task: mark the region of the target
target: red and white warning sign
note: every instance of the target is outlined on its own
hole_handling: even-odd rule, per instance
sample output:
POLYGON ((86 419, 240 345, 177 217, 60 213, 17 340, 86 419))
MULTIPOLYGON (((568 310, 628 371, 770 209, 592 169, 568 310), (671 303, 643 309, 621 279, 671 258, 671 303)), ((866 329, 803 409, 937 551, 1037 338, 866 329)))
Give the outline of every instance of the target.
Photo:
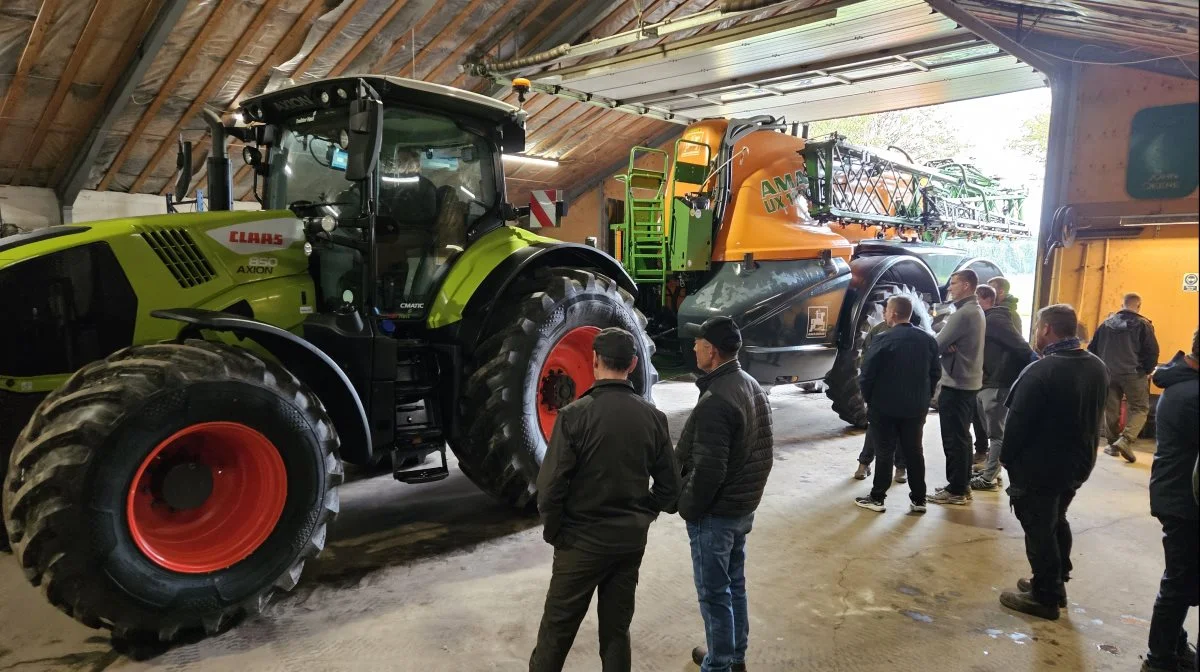
POLYGON ((559 199, 560 190, 532 190, 530 200, 530 212, 529 225, 531 229, 557 227, 559 224, 557 203, 559 199))

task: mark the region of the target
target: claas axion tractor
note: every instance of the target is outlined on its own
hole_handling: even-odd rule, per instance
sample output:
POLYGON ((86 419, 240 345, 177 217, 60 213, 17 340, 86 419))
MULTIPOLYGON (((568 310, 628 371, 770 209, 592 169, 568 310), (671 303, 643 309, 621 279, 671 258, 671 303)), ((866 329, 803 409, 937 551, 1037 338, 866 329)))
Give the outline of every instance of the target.
POLYGON ((447 476, 445 445, 453 449, 463 472, 482 489, 518 507, 527 505, 558 410, 592 384, 591 341, 600 328, 623 327, 639 336, 635 389, 648 397, 656 377, 644 319, 634 306, 635 283, 612 257, 591 247, 558 242, 506 224, 520 214, 506 201, 501 156, 524 148, 524 112, 488 97, 417 81, 367 75, 307 83, 246 100, 240 111, 249 125, 213 128, 215 151, 208 165, 213 211, 56 226, 0 240, 0 309, 6 318, 0 358, 0 464, 7 465, 2 488, 3 518, 16 560, 54 605, 87 625, 107 628, 131 650, 223 629, 296 585, 305 562, 323 549, 344 465, 391 468, 399 481, 418 484, 447 476), (245 141, 263 211, 231 212, 226 132, 245 141))
POLYGON ((632 148, 627 172, 619 176, 625 187, 624 219, 613 228, 613 251, 639 285, 638 306, 650 319, 649 330, 662 353, 675 349, 686 358, 700 323, 716 314, 734 317, 743 330, 742 366, 762 384, 823 382, 837 414, 852 425, 866 427, 866 409, 856 382, 865 332, 882 317, 881 304, 892 294, 905 293, 917 300, 923 319, 932 321, 930 308, 944 301, 950 275, 957 270, 973 269, 982 283, 1002 273, 995 263, 940 244, 950 237, 1029 237, 1029 230, 1021 220, 1024 191, 1003 188, 971 166, 943 160, 928 166, 914 164, 901 150, 882 152, 852 144, 836 134, 820 140, 806 140, 807 128, 768 115, 745 119, 707 119, 689 125, 670 152, 648 147, 632 148))

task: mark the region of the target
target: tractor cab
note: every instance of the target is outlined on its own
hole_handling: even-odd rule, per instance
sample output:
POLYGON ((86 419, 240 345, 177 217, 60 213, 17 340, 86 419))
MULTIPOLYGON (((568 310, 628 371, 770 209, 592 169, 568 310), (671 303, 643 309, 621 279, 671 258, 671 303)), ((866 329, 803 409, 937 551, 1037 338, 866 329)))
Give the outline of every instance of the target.
POLYGON ((445 442, 450 433, 461 359, 451 334, 430 332, 431 309, 452 268, 473 242, 503 226, 513 209, 505 203, 501 151, 522 151, 524 112, 501 102, 457 89, 397 78, 370 76, 327 80, 277 91, 246 101, 241 114, 251 125, 240 131, 248 141, 243 157, 255 174, 255 194, 266 210, 291 212, 303 222, 309 273, 314 287, 313 313, 302 324, 303 337, 343 367, 364 403, 377 462, 384 463, 390 453, 396 478, 410 483, 445 477, 445 442), (434 451, 442 454, 442 467, 411 472, 403 469, 434 451))
POLYGON ((290 210, 304 221, 311 248, 310 268, 316 288, 318 312, 361 312, 391 321, 420 321, 426 317, 436 288, 471 240, 503 224, 506 213, 500 155, 502 146, 518 152, 524 144, 523 112, 496 100, 436 85, 389 77, 341 78, 278 91, 248 101, 242 108, 257 146, 247 146, 244 157, 264 183, 255 192, 267 210, 290 210))

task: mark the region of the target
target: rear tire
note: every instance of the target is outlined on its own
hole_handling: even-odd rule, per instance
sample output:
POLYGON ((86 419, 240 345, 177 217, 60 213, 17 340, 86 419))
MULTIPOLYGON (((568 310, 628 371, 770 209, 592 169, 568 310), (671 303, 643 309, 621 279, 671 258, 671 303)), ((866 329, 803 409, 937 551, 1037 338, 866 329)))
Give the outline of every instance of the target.
MULTIPOLYGON (((542 370, 552 351, 570 334, 580 329, 618 327, 631 331, 638 343, 638 366, 630 377, 636 390, 649 399, 657 374, 650 360, 655 348, 645 331, 646 319, 634 306, 634 298, 609 277, 593 272, 563 268, 542 269, 521 282, 503 298, 499 316, 491 324, 492 335, 478 346, 472 357, 475 370, 469 373, 462 402, 463 438, 451 443, 463 472, 483 490, 516 507, 526 507, 535 494, 537 475, 548 444, 539 414, 539 391, 543 387, 542 370)), ((578 384, 572 398, 577 398, 586 392, 586 384, 578 384)), ((591 369, 590 346, 587 351, 587 371, 591 369)))
POLYGON ((238 348, 198 341, 129 347, 81 369, 41 404, 16 442, 3 489, 3 514, 11 532, 15 554, 33 585, 40 585, 51 603, 84 624, 112 630, 115 645, 139 656, 176 640, 220 633, 248 613, 258 613, 277 591, 290 591, 297 583, 305 561, 323 550, 328 523, 338 511, 337 485, 343 480, 335 430, 320 401, 285 369, 238 348), (231 427, 261 441, 256 448, 287 478, 268 483, 254 477, 263 470, 207 464, 215 484, 196 506, 158 498, 172 473, 154 459, 177 455, 189 465, 205 462, 205 452, 228 458, 246 453, 248 447, 229 443, 185 443, 177 453, 168 453, 177 437, 204 426, 231 427), (236 511, 204 538, 213 544, 150 540, 144 511, 151 510, 157 531, 168 536, 184 528, 189 506, 208 507, 220 492, 236 511), (264 515, 243 505, 258 488, 277 492, 277 515, 257 522, 258 540, 221 557, 217 552, 223 540, 235 538, 239 525, 264 515), (182 567, 188 553, 200 553, 201 562, 234 563, 208 571, 199 564, 182 567), (134 499, 154 490, 153 508, 136 510, 134 499))
MULTIPOLYGON (((867 406, 860 389, 858 380, 866 335, 873 325, 871 319, 875 314, 882 318, 882 307, 889 297, 901 290, 893 284, 881 284, 873 288, 868 302, 854 325, 854 338, 852 347, 839 349, 831 368, 824 378, 826 395, 832 402, 832 408, 842 420, 855 427, 865 429, 868 423, 867 406)), ((916 307, 912 323, 919 326, 922 318, 928 320, 928 310, 916 307)), ((915 292, 905 291, 906 294, 915 292)))

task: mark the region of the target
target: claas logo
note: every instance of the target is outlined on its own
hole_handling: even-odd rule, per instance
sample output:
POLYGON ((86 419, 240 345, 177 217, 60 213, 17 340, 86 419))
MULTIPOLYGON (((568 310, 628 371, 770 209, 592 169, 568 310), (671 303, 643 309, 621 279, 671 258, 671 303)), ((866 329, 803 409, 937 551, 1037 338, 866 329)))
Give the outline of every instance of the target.
POLYGON ((251 244, 272 245, 281 247, 285 245, 284 237, 281 233, 246 231, 231 230, 229 233, 229 242, 234 243, 244 243, 251 244))
POLYGON ((785 210, 792 205, 802 205, 807 207, 802 196, 807 189, 807 179, 802 169, 794 172, 762 180, 760 188, 764 206, 768 214, 785 210))

